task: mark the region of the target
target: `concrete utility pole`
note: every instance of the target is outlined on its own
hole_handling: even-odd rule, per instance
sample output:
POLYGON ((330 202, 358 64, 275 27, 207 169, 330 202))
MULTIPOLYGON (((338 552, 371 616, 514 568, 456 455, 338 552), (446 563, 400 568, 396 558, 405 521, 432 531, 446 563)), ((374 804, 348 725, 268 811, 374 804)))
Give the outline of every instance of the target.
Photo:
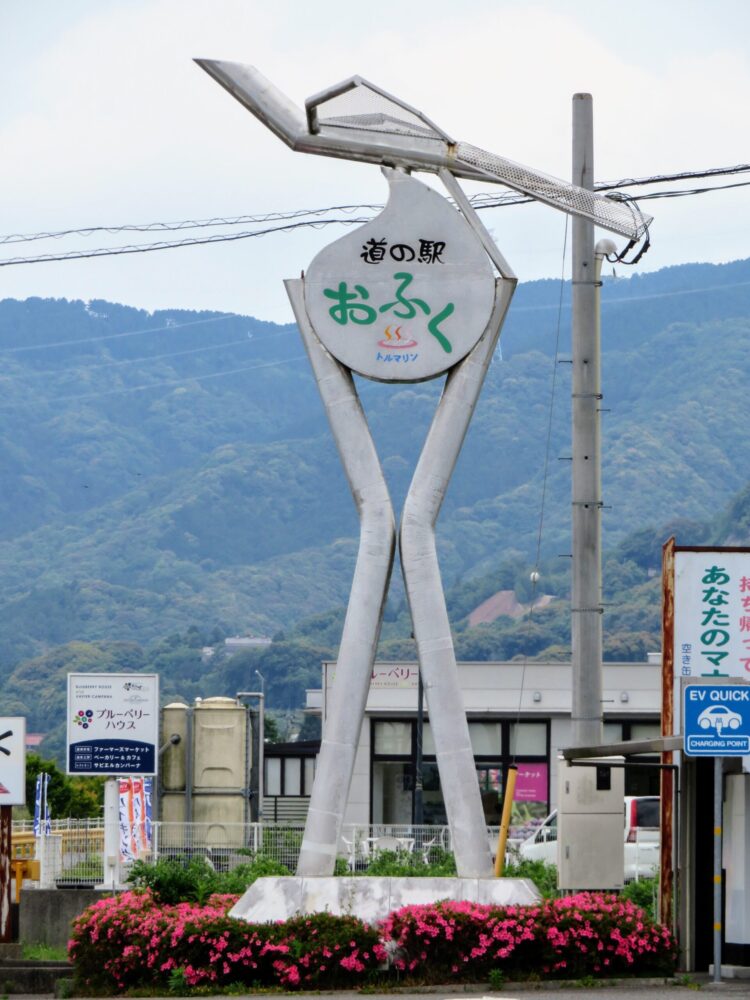
MULTIPOLYGON (((598 270, 596 266, 593 222, 575 215, 572 220, 572 580, 571 607, 572 681, 572 746, 599 745, 602 739, 602 622, 601 561, 600 380, 600 348, 598 332, 598 270)), ((593 108, 591 95, 579 93, 572 98, 573 143, 572 182, 582 188, 594 190, 593 148, 593 108)))

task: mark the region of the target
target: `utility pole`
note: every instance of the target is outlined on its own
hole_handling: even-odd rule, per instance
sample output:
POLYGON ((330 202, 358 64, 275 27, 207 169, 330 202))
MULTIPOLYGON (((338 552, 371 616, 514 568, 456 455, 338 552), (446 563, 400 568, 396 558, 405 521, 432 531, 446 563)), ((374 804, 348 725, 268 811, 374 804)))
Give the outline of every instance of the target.
MULTIPOLYGON (((572 690, 572 746, 599 745, 602 739, 602 636, 601 537, 600 403, 601 399, 597 284, 599 277, 595 259, 594 224, 588 220, 575 215, 572 220, 572 579, 571 606, 572 690)), ((593 146, 593 110, 591 94, 577 93, 572 100, 573 145, 572 150, 572 182, 582 188, 594 190, 593 146)))

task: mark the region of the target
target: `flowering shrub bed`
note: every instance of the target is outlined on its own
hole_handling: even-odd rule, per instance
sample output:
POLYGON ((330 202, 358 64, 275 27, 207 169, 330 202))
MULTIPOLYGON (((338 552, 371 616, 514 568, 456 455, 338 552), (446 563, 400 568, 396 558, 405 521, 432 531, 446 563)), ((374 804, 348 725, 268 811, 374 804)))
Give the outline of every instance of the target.
POLYGON ((392 959, 391 971, 379 973, 438 983, 457 979, 483 981, 496 969, 506 977, 528 978, 529 974, 562 978, 632 974, 670 974, 674 968, 676 948, 668 930, 652 923, 640 908, 615 896, 586 893, 529 906, 502 907, 454 902, 405 907, 374 928, 353 917, 322 914, 295 918, 284 923, 252 925, 226 915, 237 896, 212 896, 203 907, 188 903, 158 905, 149 889, 100 900, 77 918, 69 948, 78 990, 102 995, 147 987, 155 990, 173 987, 219 989, 230 984, 310 989, 359 987, 378 974, 388 954, 392 959))
POLYGON ((448 901, 431 905, 406 907, 390 915, 380 928, 384 939, 393 941, 397 949, 395 968, 439 982, 452 978, 485 980, 492 969, 500 969, 505 976, 525 978, 532 972, 545 977, 578 978, 585 975, 606 976, 624 974, 672 974, 675 965, 676 945, 668 929, 653 923, 639 907, 614 895, 582 893, 566 898, 545 900, 538 905, 501 907, 448 901))
POLYGON ((251 925, 226 915, 238 896, 212 896, 203 907, 192 904, 156 905, 150 889, 102 899, 76 918, 68 953, 74 965, 77 988, 90 993, 118 993, 135 987, 167 987, 177 979, 189 987, 221 987, 233 983, 282 986, 288 988, 352 987, 362 983, 367 973, 377 968, 386 956, 377 931, 354 917, 335 917, 325 913, 296 918, 285 923, 251 925))

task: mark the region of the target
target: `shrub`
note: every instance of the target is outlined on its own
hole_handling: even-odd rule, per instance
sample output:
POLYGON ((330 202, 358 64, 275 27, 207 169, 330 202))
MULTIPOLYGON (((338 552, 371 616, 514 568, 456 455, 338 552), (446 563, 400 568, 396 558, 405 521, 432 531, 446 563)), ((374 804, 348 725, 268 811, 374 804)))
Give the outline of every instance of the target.
POLYGON ((250 924, 227 916, 236 896, 212 895, 202 908, 191 903, 158 904, 150 888, 100 900, 77 918, 69 948, 78 991, 101 995, 147 988, 153 991, 218 990, 232 986, 319 989, 360 987, 374 976, 387 955, 391 955, 396 972, 421 981, 486 980, 499 984, 503 979, 536 977, 585 979, 627 974, 670 974, 674 969, 676 945, 667 929, 654 924, 638 906, 614 896, 585 893, 528 906, 502 907, 451 901, 400 909, 374 929, 353 916, 336 916, 326 913, 297 917, 284 923, 250 924))
POLYGON ((367 876, 428 877, 455 876, 456 872, 455 861, 452 854, 439 848, 432 848, 428 864, 420 856, 404 851, 386 851, 380 852, 376 855, 362 874, 367 876))
POLYGON ((532 881, 543 898, 553 898, 558 894, 557 877, 557 867, 553 864, 542 860, 520 859, 504 866, 503 877, 516 878, 526 878, 532 881))
POLYGON ((449 901, 431 905, 406 907, 390 915, 382 925, 383 936, 392 940, 397 950, 396 967, 408 973, 425 975, 436 983, 454 978, 488 979, 490 970, 499 967, 505 975, 523 977, 529 968, 549 977, 575 978, 588 974, 607 976, 627 972, 665 974, 673 972, 676 950, 670 931, 652 923, 642 909, 613 895, 582 893, 562 899, 546 900, 537 905, 500 907, 449 901))
POLYGON ((635 905, 641 907, 651 919, 655 919, 657 894, 658 890, 658 877, 645 878, 627 883, 619 894, 619 898, 632 901, 635 905))
POLYGON ((260 853, 247 863, 239 865, 227 872, 217 872, 204 856, 160 858, 153 864, 139 860, 132 865, 127 881, 137 888, 149 888, 158 902, 173 905, 182 902, 204 903, 212 894, 242 894, 257 878, 273 875, 290 875, 289 871, 284 865, 260 853))
POLYGON ((185 902, 175 906, 157 905, 150 889, 100 900, 76 919, 69 948, 77 989, 88 993, 111 994, 145 987, 169 990, 200 987, 222 987, 240 982, 249 986, 306 987, 350 987, 361 983, 383 960, 385 955, 377 930, 350 916, 336 917, 326 913, 294 919, 285 923, 252 925, 226 915, 237 896, 212 896, 202 908, 185 902))
POLYGON ((134 862, 129 872, 127 881, 135 887, 150 889, 157 901, 167 904, 176 904, 183 901, 202 902, 213 892, 216 881, 216 874, 204 857, 196 856, 191 858, 181 857, 163 857, 152 863, 139 860, 134 862))

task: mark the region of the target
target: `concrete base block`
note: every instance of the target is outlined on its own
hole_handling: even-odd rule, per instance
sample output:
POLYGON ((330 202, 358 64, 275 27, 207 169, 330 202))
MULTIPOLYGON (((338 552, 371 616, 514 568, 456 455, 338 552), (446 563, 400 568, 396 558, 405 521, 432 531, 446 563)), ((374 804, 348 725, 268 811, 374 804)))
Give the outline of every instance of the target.
MULTIPOLYGON (((722 964, 721 969, 722 979, 750 979, 750 967, 728 964, 722 964)), ((709 965, 709 975, 713 980, 714 967, 713 963, 709 965)))
POLYGON ((72 932, 72 921, 85 909, 103 897, 103 893, 88 889, 26 889, 22 890, 19 914, 19 940, 24 943, 42 943, 54 946, 66 946, 72 932))
POLYGON ((492 879, 408 877, 317 877, 283 876, 260 878, 251 886, 230 911, 230 915, 251 923, 260 923, 286 920, 296 915, 326 912, 337 915, 353 915, 371 924, 383 919, 391 912, 407 905, 425 904, 447 899, 499 905, 532 904, 541 898, 534 884, 528 879, 492 879))

